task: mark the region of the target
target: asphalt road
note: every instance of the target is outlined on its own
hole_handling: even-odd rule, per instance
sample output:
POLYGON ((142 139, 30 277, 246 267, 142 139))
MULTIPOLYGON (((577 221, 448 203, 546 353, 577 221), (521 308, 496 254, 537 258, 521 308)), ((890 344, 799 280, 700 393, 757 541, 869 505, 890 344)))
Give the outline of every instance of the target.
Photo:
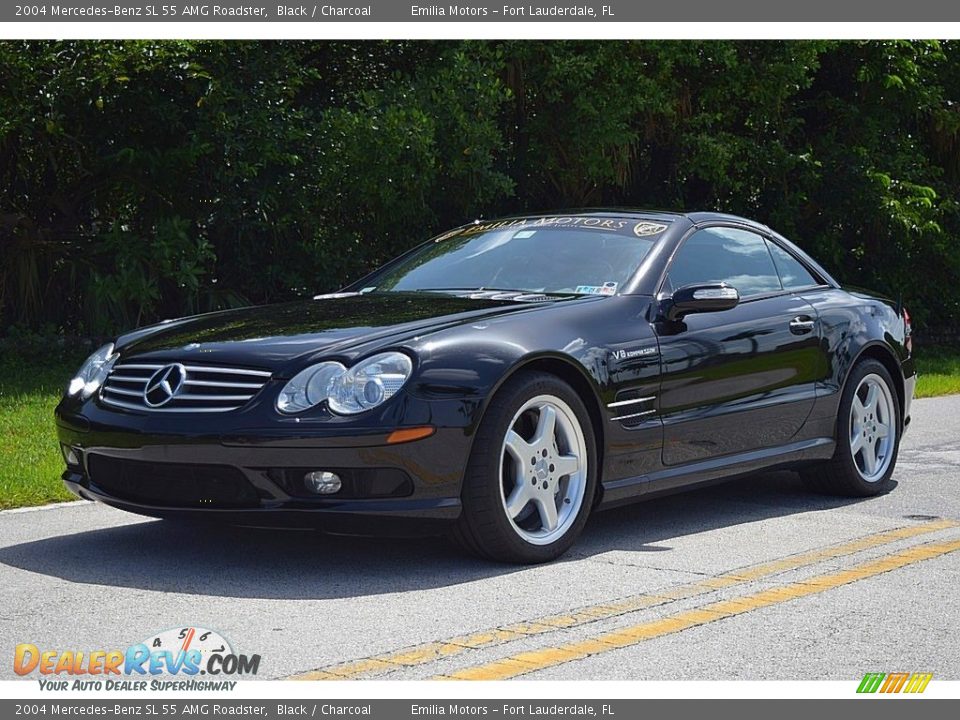
MULTIPOLYGON (((418 679, 431 677, 565 679, 859 679, 865 672, 926 671, 941 679, 960 679, 960 441, 960 396, 917 401, 896 472, 897 488, 887 496, 854 502, 807 494, 793 473, 770 474, 597 514, 572 553, 553 565, 522 569, 468 559, 442 539, 386 540, 327 537, 308 532, 275 532, 229 529, 189 529, 82 502, 36 511, 0 513, 0 651, 10 653, 16 643, 31 642, 47 649, 123 648, 165 629, 190 625, 218 629, 239 652, 261 654, 260 679, 289 677, 418 679)), ((0 663, 0 679, 14 678, 10 660, 0 663)))

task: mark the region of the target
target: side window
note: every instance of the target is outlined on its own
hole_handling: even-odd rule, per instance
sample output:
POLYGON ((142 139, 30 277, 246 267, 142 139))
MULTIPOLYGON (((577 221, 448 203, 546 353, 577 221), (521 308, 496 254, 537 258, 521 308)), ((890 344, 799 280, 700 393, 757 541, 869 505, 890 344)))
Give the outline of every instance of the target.
POLYGON ((784 289, 791 289, 814 286, 821 283, 792 255, 775 243, 768 241, 768 245, 784 289))
POLYGON ((715 227, 698 231, 686 239, 673 258, 668 275, 668 287, 674 290, 687 285, 717 282, 724 282, 736 288, 742 297, 780 291, 782 287, 765 240, 761 235, 733 228, 715 227))

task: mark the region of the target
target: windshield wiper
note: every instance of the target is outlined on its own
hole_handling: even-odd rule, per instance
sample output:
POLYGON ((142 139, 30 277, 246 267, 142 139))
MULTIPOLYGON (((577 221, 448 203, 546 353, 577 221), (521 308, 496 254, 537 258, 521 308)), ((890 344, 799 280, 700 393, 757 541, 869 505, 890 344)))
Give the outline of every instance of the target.
POLYGON ((451 287, 447 288, 422 288, 414 291, 420 293, 430 292, 435 293, 449 293, 461 298, 507 300, 519 302, 538 302, 571 297, 575 294, 540 290, 527 290, 475 287, 451 287))
POLYGON ((417 292, 473 292, 496 293, 543 294, 554 294, 549 291, 503 288, 484 287, 453 287, 431 288, 421 288, 414 291, 417 292))

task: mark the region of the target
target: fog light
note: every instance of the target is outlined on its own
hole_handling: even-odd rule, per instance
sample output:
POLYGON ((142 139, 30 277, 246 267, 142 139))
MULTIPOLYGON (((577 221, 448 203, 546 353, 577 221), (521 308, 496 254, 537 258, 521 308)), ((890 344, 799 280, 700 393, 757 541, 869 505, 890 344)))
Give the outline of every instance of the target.
POLYGON ((316 494, 332 494, 337 492, 341 489, 342 483, 341 478, 334 473, 327 471, 315 471, 307 473, 304 477, 304 482, 307 489, 316 494))
POLYGON ((61 444, 61 449, 64 460, 68 466, 78 466, 81 465, 77 450, 65 444, 61 444))

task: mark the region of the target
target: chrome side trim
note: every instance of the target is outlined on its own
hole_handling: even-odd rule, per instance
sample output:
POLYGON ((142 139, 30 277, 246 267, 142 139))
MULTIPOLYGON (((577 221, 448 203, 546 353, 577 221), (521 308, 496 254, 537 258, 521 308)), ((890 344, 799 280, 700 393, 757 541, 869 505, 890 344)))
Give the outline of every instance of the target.
POLYGON ((656 413, 656 410, 652 409, 636 413, 622 415, 611 418, 612 421, 619 421, 634 418, 650 415, 656 413))
POLYGON ((654 396, 644 397, 614 402, 607 405, 608 408, 615 408, 635 404, 652 401, 656 399, 655 395, 654 396))

